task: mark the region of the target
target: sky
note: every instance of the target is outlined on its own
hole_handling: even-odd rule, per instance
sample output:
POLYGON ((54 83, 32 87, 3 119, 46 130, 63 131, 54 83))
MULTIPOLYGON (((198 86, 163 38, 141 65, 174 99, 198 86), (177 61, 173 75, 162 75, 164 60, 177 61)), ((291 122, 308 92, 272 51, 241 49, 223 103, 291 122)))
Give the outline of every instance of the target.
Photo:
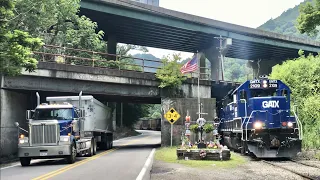
MULTIPOLYGON (((270 19, 273 18, 273 19, 281 15, 284 11, 297 5, 305 0, 159 0, 159 6, 168 9, 182 12, 212 19, 226 22, 243 26, 254 28, 258 27, 270 19)), ((148 48, 149 52, 148 53, 152 54, 157 57, 161 58, 165 55, 171 54, 178 51, 173 51, 154 48, 148 48)), ((193 55, 190 53, 181 52, 182 60, 193 55)), ((133 54, 142 52, 131 51, 129 52, 133 54)))

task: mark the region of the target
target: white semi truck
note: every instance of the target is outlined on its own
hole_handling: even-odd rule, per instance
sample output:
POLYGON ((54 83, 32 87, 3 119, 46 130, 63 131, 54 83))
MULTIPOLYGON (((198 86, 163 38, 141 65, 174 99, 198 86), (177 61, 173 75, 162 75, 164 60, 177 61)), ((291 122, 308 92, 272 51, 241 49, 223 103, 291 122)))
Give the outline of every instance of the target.
POLYGON ((40 97, 37 91, 37 107, 33 110, 27 110, 28 130, 22 129, 16 121, 16 125, 19 129, 18 154, 22 166, 29 166, 32 158, 33 159, 66 158, 67 162, 71 164, 75 162, 76 156, 91 156, 95 154, 97 147, 104 150, 111 149, 113 145, 113 131, 112 124, 111 109, 100 102, 90 95, 86 96, 82 96, 82 92, 80 92, 79 96, 70 96, 48 97, 45 99, 50 103, 44 103, 40 104, 40 97))

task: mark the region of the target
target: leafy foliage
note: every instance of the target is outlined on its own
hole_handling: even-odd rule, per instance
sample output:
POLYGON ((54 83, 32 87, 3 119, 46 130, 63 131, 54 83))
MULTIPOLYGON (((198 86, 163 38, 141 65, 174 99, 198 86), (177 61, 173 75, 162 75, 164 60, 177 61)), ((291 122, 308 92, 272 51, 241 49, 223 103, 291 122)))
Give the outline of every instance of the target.
POLYGON ((186 78, 187 77, 184 77, 180 71, 181 66, 182 66, 178 61, 182 60, 181 59, 180 54, 173 54, 171 60, 169 56, 163 58, 162 60, 163 66, 159 69, 157 70, 156 75, 157 78, 160 79, 161 82, 159 86, 161 88, 167 87, 171 88, 175 88, 179 87, 186 78))
POLYGON ((161 104, 155 104, 153 105, 149 105, 148 112, 148 117, 155 118, 161 118, 161 104))
POLYGON ((315 5, 313 5, 309 2, 308 1, 305 5, 301 5, 299 11, 300 9, 300 14, 297 20, 298 24, 297 29, 302 33, 307 33, 308 35, 315 36, 319 31, 319 30, 315 28, 320 25, 320 0, 313 0, 315 1, 315 5))
POLYGON ((123 106, 123 125, 127 127, 132 127, 138 120, 140 118, 144 117, 148 115, 148 107, 147 105, 139 104, 128 103, 124 103, 123 106))
MULTIPOLYGON (((298 25, 297 19, 299 16, 299 8, 305 4, 309 2, 314 2, 314 0, 306 0, 299 5, 298 5, 293 8, 289 9, 281 14, 280 16, 274 19, 269 20, 258 28, 264 30, 292 36, 308 39, 316 40, 320 41, 320 34, 319 32, 317 36, 309 36, 306 34, 300 34, 303 32, 299 32, 297 23, 298 25)), ((316 28, 319 29, 319 28, 320 27, 316 28)))
POLYGON ((12 30, 11 32, 8 26, 8 22, 12 21, 14 17, 13 9, 15 8, 13 1, 5 0, 1 2, 0 15, 0 73, 3 74, 12 76, 19 75, 24 67, 28 71, 34 71, 37 65, 37 60, 32 57, 32 51, 40 47, 42 43, 41 39, 32 37, 26 32, 18 30, 12 30))
POLYGON ((274 66, 270 78, 276 79, 280 79, 290 87, 292 91, 292 100, 297 104, 298 110, 298 115, 303 124, 304 132, 304 148, 320 148, 319 135, 320 137, 320 108, 320 99, 319 101, 320 93, 320 55, 315 56, 311 55, 307 56, 303 55, 301 51, 300 52, 301 56, 297 59, 286 61, 282 65, 278 65, 274 66))

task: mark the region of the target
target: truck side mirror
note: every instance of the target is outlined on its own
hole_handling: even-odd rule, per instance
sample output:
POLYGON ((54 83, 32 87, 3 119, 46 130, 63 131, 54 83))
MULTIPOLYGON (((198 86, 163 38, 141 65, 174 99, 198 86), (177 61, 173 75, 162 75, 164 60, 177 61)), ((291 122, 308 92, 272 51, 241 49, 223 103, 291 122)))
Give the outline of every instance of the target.
POLYGON ((31 119, 32 116, 32 112, 29 110, 27 110, 26 113, 26 118, 27 120, 31 119))
POLYGON ((17 122, 15 122, 15 126, 18 127, 19 127, 19 123, 17 122))

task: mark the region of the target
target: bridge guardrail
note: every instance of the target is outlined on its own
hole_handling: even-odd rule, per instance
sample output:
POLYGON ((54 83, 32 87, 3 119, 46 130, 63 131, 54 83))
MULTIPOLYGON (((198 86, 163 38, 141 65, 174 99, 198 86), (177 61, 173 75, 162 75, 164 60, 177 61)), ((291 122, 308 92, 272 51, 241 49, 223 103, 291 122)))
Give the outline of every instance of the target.
MULTIPOLYGON (((161 68, 163 63, 160 61, 134 57, 130 56, 125 56, 100 52, 89 50, 58 46, 54 45, 44 45, 40 51, 33 51, 35 58, 39 61, 48 62, 60 64, 64 64, 80 66, 86 66, 104 68, 117 69, 122 70, 143 72, 156 73, 156 70, 161 68)), ((206 77, 202 79, 209 79, 209 74, 205 73, 201 73, 201 77, 206 77)), ((205 67, 201 67, 201 69, 210 69, 205 67)), ((190 77, 195 77, 193 72, 190 77)), ((184 76, 188 77, 187 75, 184 76)))

